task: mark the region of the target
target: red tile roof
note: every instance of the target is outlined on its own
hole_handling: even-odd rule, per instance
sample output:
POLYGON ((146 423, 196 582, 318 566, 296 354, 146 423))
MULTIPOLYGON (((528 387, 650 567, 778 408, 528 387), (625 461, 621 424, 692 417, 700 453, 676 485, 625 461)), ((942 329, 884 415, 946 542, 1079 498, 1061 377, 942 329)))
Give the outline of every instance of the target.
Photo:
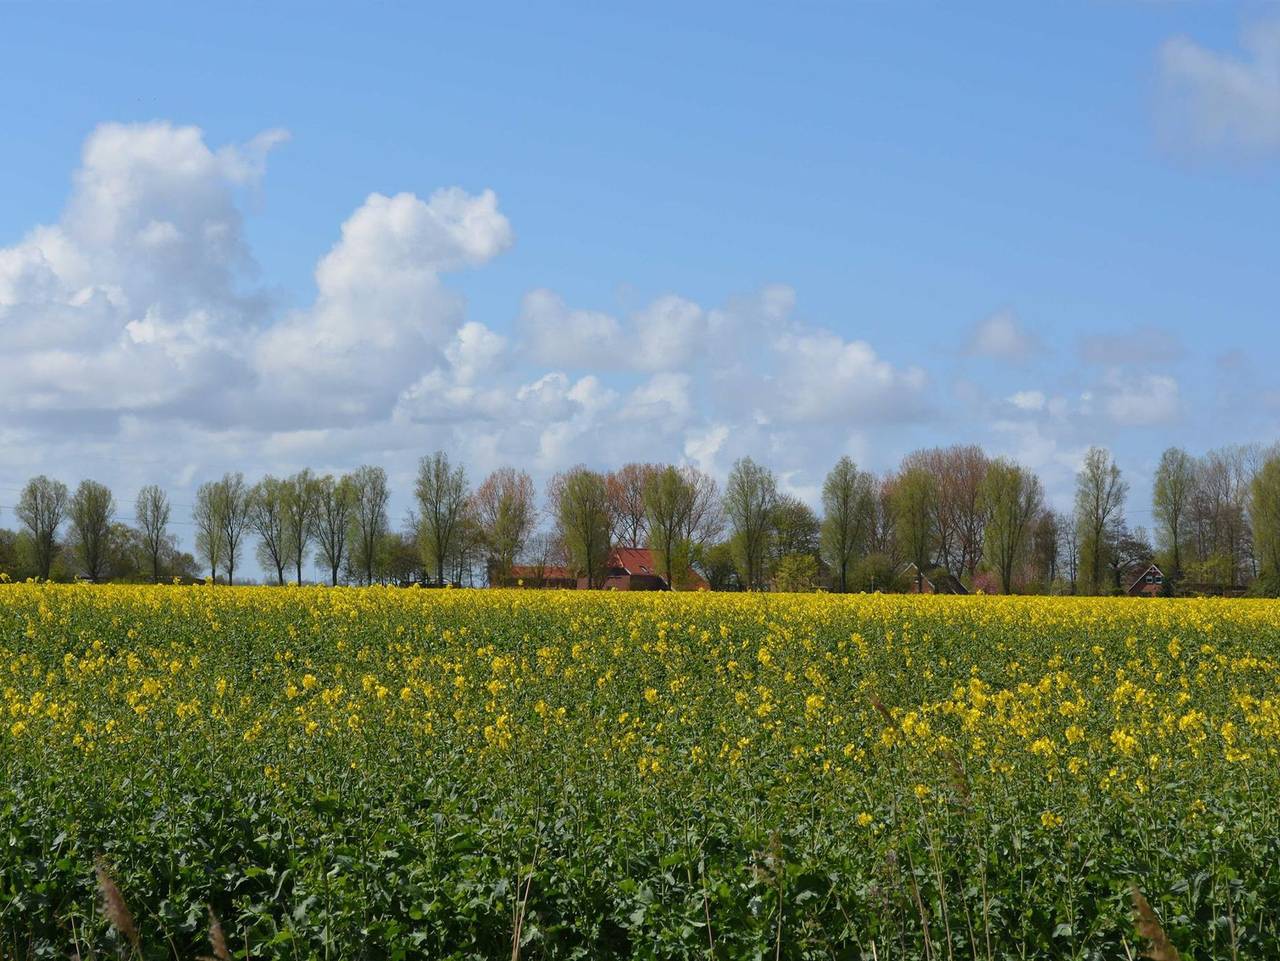
MULTIPOLYGON (((660 576, 651 550, 647 548, 636 548, 618 547, 613 550, 609 559, 609 566, 621 568, 629 575, 639 575, 660 576)), ((709 584, 695 571, 690 570, 684 589, 701 590, 709 590, 709 584)))
POLYGON ((609 560, 609 566, 615 566, 623 568, 628 574, 641 574, 652 575, 657 573, 652 556, 652 552, 645 548, 630 548, 620 547, 614 549, 609 560))

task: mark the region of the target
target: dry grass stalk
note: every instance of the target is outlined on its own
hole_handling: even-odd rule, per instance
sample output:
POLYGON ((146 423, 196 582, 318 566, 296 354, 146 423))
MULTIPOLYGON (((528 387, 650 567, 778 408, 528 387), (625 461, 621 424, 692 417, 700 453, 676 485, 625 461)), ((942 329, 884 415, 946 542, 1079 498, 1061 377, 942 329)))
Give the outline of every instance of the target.
POLYGON ((1131 894, 1135 923, 1138 935, 1151 943, 1142 956, 1157 961, 1180 961, 1180 956, 1165 932, 1156 914, 1147 900, 1135 885, 1131 885, 1131 894))
MULTIPOLYGON (((524 924, 526 917, 527 907, 540 849, 540 836, 536 841, 528 875, 523 885, 523 891, 519 898, 513 930, 512 953, 512 961, 519 961, 524 924)), ((517 892, 520 888, 520 881, 517 875, 517 892)))
POLYGON ((953 786, 961 802, 967 807, 973 800, 965 766, 955 749, 947 748, 946 755, 952 770, 952 780, 953 786))
POLYGON ((95 858, 95 875, 103 903, 103 913, 118 932, 128 940, 135 952, 140 952, 140 935, 130 912, 118 887, 111 877, 105 860, 101 854, 95 858))
POLYGON ((900 730, 900 726, 890 711, 879 697, 873 694, 870 699, 873 706, 886 720, 893 729, 900 730))
POLYGON ((208 909, 210 923, 209 928, 209 938, 214 960, 219 961, 232 961, 232 957, 228 947, 220 921, 211 905, 208 909))

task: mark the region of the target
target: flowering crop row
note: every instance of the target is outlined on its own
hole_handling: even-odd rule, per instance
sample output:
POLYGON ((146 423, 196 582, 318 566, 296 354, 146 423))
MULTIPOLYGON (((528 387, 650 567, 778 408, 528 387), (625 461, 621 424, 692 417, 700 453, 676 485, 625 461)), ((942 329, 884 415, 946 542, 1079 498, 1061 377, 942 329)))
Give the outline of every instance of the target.
POLYGON ((719 595, 4 585, 0 603, 0 953, 50 957, 120 948, 94 894, 94 856, 103 855, 136 917, 147 958, 203 954, 211 905, 234 947, 252 957, 494 957, 518 947, 521 957, 1118 957, 1137 952, 1128 900, 1131 883, 1143 889, 1184 957, 1280 955, 1280 806, 1280 608, 1268 602, 719 595))

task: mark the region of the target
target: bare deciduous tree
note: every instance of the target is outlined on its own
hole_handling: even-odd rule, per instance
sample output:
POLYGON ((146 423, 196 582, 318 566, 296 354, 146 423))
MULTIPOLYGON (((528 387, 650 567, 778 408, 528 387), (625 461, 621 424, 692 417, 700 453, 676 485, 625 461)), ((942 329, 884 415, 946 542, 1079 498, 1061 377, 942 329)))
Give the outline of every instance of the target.
POLYGON ((426 566, 434 566, 438 584, 445 583, 446 568, 452 558, 462 526, 469 493, 464 469, 460 466, 453 466, 443 450, 421 458, 415 492, 421 513, 420 518, 421 540, 426 566))
POLYGON ((57 533, 65 517, 68 500, 68 491, 66 485, 43 474, 29 480, 23 489, 15 509, 15 514, 23 523, 32 537, 38 576, 47 580, 50 576, 53 560, 57 552, 57 533))
POLYGON ((981 486, 990 460, 978 445, 957 445, 949 447, 915 451, 903 459, 903 471, 917 468, 927 471, 934 478, 935 492, 932 510, 936 561, 953 574, 973 575, 984 552, 985 503, 981 493, 981 486))
POLYGON ((112 524, 115 512, 115 501, 112 492, 106 485, 87 479, 80 483, 70 503, 69 514, 76 553, 85 576, 94 582, 101 580, 106 572, 112 524))
POLYGON ((135 501, 135 521, 141 536, 142 545, 150 562, 153 583, 159 583, 162 554, 170 543, 167 530, 171 513, 171 507, 165 492, 156 485, 147 485, 140 490, 135 501))
POLYGON ((639 463, 628 463, 607 475, 606 480, 615 520, 614 540, 619 546, 635 548, 646 544, 646 527, 648 519, 645 496, 646 487, 651 477, 661 469, 660 465, 639 463))
POLYGON ((210 583, 216 581, 217 570, 221 565, 223 550, 223 541, 221 517, 221 507, 217 482, 205 482, 197 489, 193 511, 193 523, 196 529, 196 547, 199 557, 205 561, 210 571, 210 583))
POLYGON ((386 508, 390 495, 385 471, 380 467, 363 465, 350 475, 354 496, 354 529, 355 537, 353 563, 359 571, 365 584, 372 584, 380 545, 389 525, 386 508))
POLYGON ((222 547, 222 563, 229 585, 233 585, 235 568, 241 554, 244 536, 249 527, 249 509, 250 505, 249 490, 241 472, 228 472, 214 485, 218 502, 218 519, 221 527, 222 547))
POLYGON ((258 558, 263 567, 274 569, 279 586, 285 584, 284 571, 291 557, 287 540, 287 482, 268 474, 250 489, 248 500, 250 526, 259 537, 258 558))
POLYGON ((318 553, 330 572, 331 585, 336 587, 347 553, 348 532, 351 528, 356 496, 352 480, 346 476, 336 480, 332 475, 325 475, 317 481, 317 505, 313 518, 313 534, 318 546, 318 553))
POLYGON ((1091 593, 1100 593, 1103 588, 1103 576, 1109 565, 1109 544, 1114 540, 1113 531, 1123 527, 1124 502, 1129 488, 1107 449, 1095 446, 1089 450, 1078 476, 1075 502, 1076 520, 1079 531, 1082 556, 1081 562, 1091 593))
POLYGON ((296 582, 300 586, 308 545, 314 533, 316 512, 319 508, 319 498, 320 492, 318 482, 309 469, 303 469, 283 481, 283 494, 282 503, 285 519, 283 534, 285 552, 292 560, 295 566, 296 582))

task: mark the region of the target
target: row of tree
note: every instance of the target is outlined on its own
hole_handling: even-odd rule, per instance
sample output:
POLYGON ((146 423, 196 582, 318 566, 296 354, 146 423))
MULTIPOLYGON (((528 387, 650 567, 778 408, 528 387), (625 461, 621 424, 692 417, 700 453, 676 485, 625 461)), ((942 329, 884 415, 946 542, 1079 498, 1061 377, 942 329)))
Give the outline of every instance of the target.
POLYGON ((1258 445, 1234 445, 1212 450, 1197 458, 1179 447, 1165 450, 1155 474, 1152 505, 1159 555, 1166 571, 1175 582, 1210 585, 1220 590, 1239 589, 1254 583, 1260 593, 1275 594, 1280 587, 1280 460, 1277 447, 1265 448, 1258 445))
POLYGON ((118 520, 115 499, 109 487, 91 480, 82 481, 73 493, 59 481, 40 476, 26 483, 14 511, 23 526, 17 531, 0 529, 0 572, 15 580, 30 577, 61 580, 83 577, 96 581, 109 580, 131 581, 166 576, 189 580, 199 575, 195 558, 180 549, 176 537, 169 532, 170 509, 166 495, 157 487, 144 487, 135 503, 136 526, 118 520))
MULTIPOLYGON (((989 457, 976 445, 913 451, 896 469, 878 478, 843 457, 827 475, 821 491, 821 517, 804 501, 781 490, 772 470, 746 457, 734 464, 722 492, 714 477, 691 466, 631 463, 609 473, 579 466, 550 478, 540 507, 531 475, 509 466, 492 472, 473 490, 463 467, 439 451, 420 460, 413 506, 397 530, 388 521, 390 491, 384 470, 367 465, 341 477, 303 471, 250 484, 237 472, 199 486, 192 509, 196 554, 210 578, 233 582, 247 545, 253 544, 260 567, 282 585, 290 576, 300 584, 310 557, 332 583, 508 584, 532 569, 537 581, 554 568, 601 586, 614 547, 650 547, 657 572, 678 589, 702 577, 715 589, 837 590, 920 589, 943 574, 974 589, 1109 594, 1125 588, 1125 575, 1158 559, 1170 590, 1182 585, 1226 591, 1254 583, 1272 594, 1280 587, 1280 452, 1246 447, 1225 448, 1197 458, 1177 448, 1165 451, 1155 476, 1152 505, 1157 545, 1126 522, 1127 483, 1107 449, 1091 448, 1077 477, 1074 511, 1069 517, 1046 507, 1040 478, 1012 460, 989 457)), ((15 511, 25 530, 0 536, 0 569, 48 578, 69 573, 93 580, 195 576, 196 559, 180 551, 170 529, 172 506, 162 489, 148 485, 135 498, 133 525, 117 521, 115 498, 106 486, 86 479, 72 494, 61 482, 41 476, 27 482, 15 511)))

